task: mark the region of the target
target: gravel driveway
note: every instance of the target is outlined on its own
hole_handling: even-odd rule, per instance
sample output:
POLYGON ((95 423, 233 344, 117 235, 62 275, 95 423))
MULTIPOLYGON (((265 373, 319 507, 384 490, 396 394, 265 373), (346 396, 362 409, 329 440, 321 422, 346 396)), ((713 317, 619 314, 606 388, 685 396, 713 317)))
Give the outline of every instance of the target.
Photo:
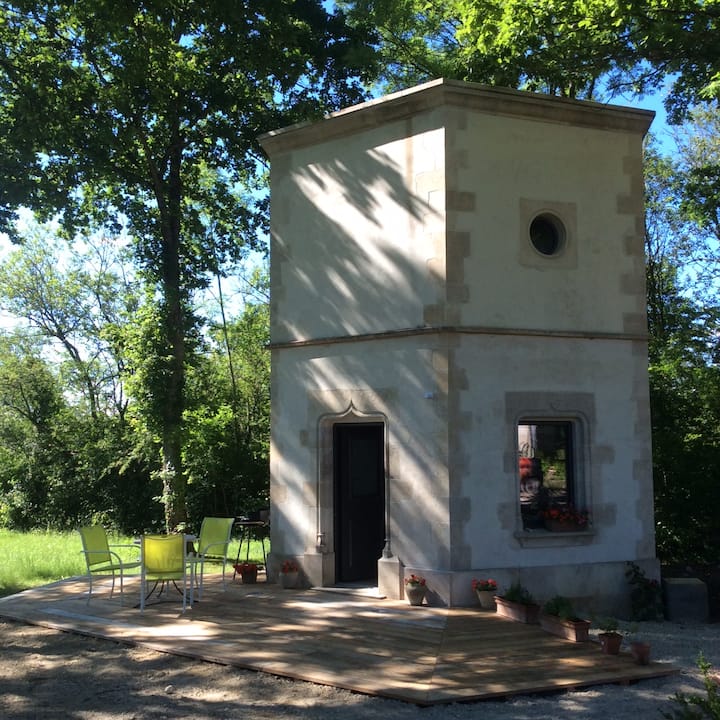
POLYGON ((37 718, 75 718, 82 720, 179 719, 272 719, 403 720, 413 718, 429 720, 506 718, 516 720, 571 718, 575 720, 643 720, 661 717, 660 710, 668 711, 678 706, 668 698, 677 691, 702 692, 702 682, 696 663, 699 650, 720 671, 720 624, 684 625, 669 623, 640 623, 639 632, 652 643, 654 659, 669 662, 681 668, 679 675, 640 682, 630 686, 608 685, 577 692, 519 697, 503 702, 489 701, 421 708, 400 702, 370 697, 333 688, 173 656, 92 638, 0 619, 2 650, 0 654, 0 717, 9 720, 37 718))

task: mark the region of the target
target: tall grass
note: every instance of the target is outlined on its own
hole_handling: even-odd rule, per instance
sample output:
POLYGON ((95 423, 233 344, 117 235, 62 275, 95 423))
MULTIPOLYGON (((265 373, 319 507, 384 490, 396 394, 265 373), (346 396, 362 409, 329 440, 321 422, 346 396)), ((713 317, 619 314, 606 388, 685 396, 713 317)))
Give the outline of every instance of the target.
POLYGON ((49 583, 59 579, 80 575, 85 572, 85 565, 81 550, 81 542, 78 533, 41 532, 37 531, 24 533, 0 529, 0 596, 12 594, 28 588, 49 583))
MULTIPOLYGON (((81 551, 82 546, 79 534, 75 532, 44 532, 36 531, 24 533, 0 529, 0 597, 13 594, 29 588, 47 584, 62 579, 86 574, 85 562, 81 551)), ((260 542, 253 541, 250 548, 250 561, 262 562, 262 548, 260 542)), ((132 544, 133 538, 127 537, 109 536, 109 543, 132 544)), ((230 546, 228 556, 231 565, 237 556, 238 542, 234 541, 230 546)), ((243 560, 246 553, 246 546, 243 544, 243 560)))

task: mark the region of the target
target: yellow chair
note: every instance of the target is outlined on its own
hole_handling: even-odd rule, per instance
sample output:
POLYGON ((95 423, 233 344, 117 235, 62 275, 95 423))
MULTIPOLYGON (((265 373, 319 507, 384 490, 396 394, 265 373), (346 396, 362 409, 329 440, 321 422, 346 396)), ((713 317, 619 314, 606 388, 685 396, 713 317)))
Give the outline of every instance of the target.
POLYGON ((234 518, 206 517, 202 523, 197 545, 196 555, 190 559, 194 566, 195 581, 197 586, 199 572, 198 600, 202 600, 204 570, 206 562, 222 563, 222 575, 223 589, 227 588, 225 579, 228 549, 231 539, 234 518))
POLYGON ((112 576, 111 598, 114 591, 116 572, 120 576, 121 605, 123 603, 123 593, 124 575, 126 571, 140 568, 140 560, 123 560, 118 553, 110 548, 133 548, 137 553, 138 547, 134 545, 120 544, 109 545, 106 532, 103 526, 95 525, 77 528, 81 537, 89 584, 89 590, 86 604, 89 604, 93 589, 93 574, 112 576))
POLYGON ((182 594, 183 612, 187 609, 188 601, 188 586, 190 599, 189 604, 193 603, 193 591, 192 570, 186 550, 186 541, 183 534, 173 535, 144 535, 141 539, 141 571, 140 610, 144 612, 145 602, 160 582, 166 584, 171 583, 182 594), (148 586, 151 582, 155 584, 148 593, 148 586), (182 589, 177 585, 178 581, 182 581, 182 589))

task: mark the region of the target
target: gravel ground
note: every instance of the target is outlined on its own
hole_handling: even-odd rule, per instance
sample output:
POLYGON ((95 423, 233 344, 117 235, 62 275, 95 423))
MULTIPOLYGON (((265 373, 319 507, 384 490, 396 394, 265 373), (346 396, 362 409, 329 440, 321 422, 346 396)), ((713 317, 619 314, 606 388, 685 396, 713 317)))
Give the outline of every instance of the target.
POLYGON ((1 620, 2 652, 0 656, 0 719, 13 720, 36 718, 75 718, 83 720, 112 720, 190 718, 195 720, 241 718, 283 720, 337 719, 341 720, 429 720, 506 718, 516 720, 533 720, 561 718, 611 720, 661 718, 661 711, 670 711, 678 705, 669 699, 676 691, 704 693, 696 661, 700 650, 713 665, 713 672, 720 670, 720 623, 701 625, 681 625, 670 623, 639 623, 639 633, 652 643, 653 659, 669 662, 683 669, 679 675, 639 682, 630 686, 606 685, 579 692, 519 697, 503 702, 478 702, 422 708, 318 685, 278 678, 267 674, 234 669, 73 634, 1 620))

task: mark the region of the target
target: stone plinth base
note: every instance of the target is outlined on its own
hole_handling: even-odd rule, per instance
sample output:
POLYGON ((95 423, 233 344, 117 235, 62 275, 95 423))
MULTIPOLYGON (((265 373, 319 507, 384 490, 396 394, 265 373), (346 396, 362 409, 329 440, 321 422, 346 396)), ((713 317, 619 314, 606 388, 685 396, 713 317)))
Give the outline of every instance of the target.
POLYGON ((676 622, 707 622, 709 613, 708 608, 708 596, 706 584, 697 578, 667 578, 663 580, 666 615, 668 620, 676 622))

